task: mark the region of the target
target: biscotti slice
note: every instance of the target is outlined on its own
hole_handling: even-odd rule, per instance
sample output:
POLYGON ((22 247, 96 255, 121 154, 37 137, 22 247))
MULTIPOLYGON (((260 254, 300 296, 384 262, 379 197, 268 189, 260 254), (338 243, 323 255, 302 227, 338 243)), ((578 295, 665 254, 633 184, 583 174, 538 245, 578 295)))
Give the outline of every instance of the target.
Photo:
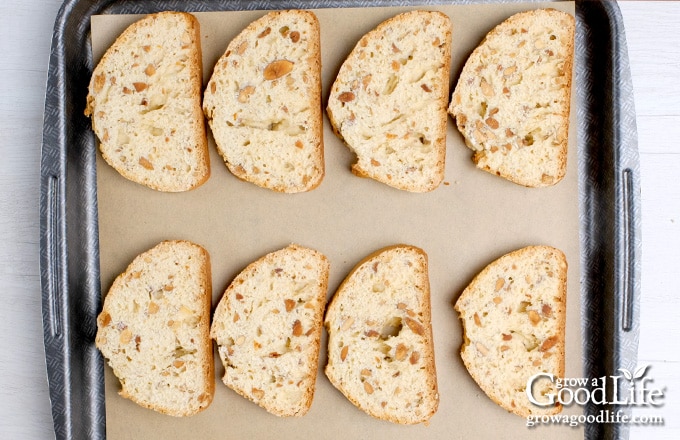
POLYGON ((439 12, 411 11, 388 19, 362 37, 341 66, 329 95, 327 111, 333 130, 356 155, 357 161, 351 167, 355 175, 371 178, 396 188, 413 192, 426 192, 435 189, 443 179, 445 162, 447 111, 449 92, 449 73, 451 54, 451 23, 449 17, 439 12))
POLYGON ((209 334, 211 299, 211 275, 209 254, 201 246, 185 241, 164 241, 135 258, 125 271, 115 279, 104 301, 103 309, 97 319, 98 330, 95 343, 108 362, 122 386, 121 395, 144 407, 174 416, 194 415, 208 407, 212 401, 214 392, 214 366, 212 345, 209 334))
POLYGON ((328 333, 328 361, 325 372, 331 383, 355 405, 373 417, 401 424, 426 423, 437 411, 439 401, 431 324, 430 297, 427 255, 421 249, 406 245, 395 245, 381 250, 368 256, 355 267, 339 287, 327 309, 325 323, 328 333))
MULTIPOLYGON (((521 416, 553 414, 561 412, 561 405, 539 406, 531 403, 527 395, 527 383, 532 376, 541 373, 553 374, 557 378, 564 378, 567 263, 564 255, 560 250, 546 246, 529 246, 503 256, 490 264, 479 273, 461 295, 455 305, 464 326, 464 344, 461 349, 461 357, 471 376, 491 399, 506 410, 521 416)), ((548 402, 547 393, 558 393, 555 384, 547 379, 536 380, 530 392, 534 400, 542 404, 548 402)))
POLYGON ((543 187, 557 184, 566 174, 575 20, 571 14, 551 9, 538 9, 513 15, 490 32, 468 58, 453 92, 449 109, 468 147, 474 151, 473 160, 477 167, 521 185, 529 187, 543 187))
POLYGON ((215 311, 210 335, 217 342, 219 355, 225 369, 223 382, 239 394, 278 416, 304 416, 310 408, 315 390, 321 335, 329 272, 329 263, 326 257, 317 251, 297 245, 292 245, 268 254, 247 266, 233 281, 226 290, 215 311))
POLYGON ((202 68, 199 24, 195 17, 187 13, 173 12, 163 12, 149 15, 128 27, 106 52, 94 70, 90 81, 85 114, 92 117, 92 127, 100 142, 100 149, 104 160, 126 178, 159 191, 174 192, 191 190, 205 182, 210 174, 207 140, 201 106, 202 68))
POLYGON ((203 109, 212 131, 218 150, 230 171, 241 179, 279 192, 294 193, 312 190, 321 183, 325 171, 322 132, 320 34, 318 19, 312 12, 300 10, 272 11, 252 23, 230 42, 225 52, 216 63, 213 73, 204 93, 203 109))

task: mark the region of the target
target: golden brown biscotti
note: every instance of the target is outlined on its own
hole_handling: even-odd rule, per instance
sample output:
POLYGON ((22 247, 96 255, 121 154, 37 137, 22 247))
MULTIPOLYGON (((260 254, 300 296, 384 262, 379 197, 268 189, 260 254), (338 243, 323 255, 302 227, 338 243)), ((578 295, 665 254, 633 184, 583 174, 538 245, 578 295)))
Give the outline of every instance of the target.
POLYGON ((122 385, 121 396, 128 398, 140 405, 173 416, 191 416, 207 408, 212 401, 214 392, 214 365, 212 344, 209 335, 211 298, 211 275, 209 253, 200 246, 187 241, 164 241, 136 257, 123 273, 115 279, 104 301, 103 309, 97 319, 98 330, 95 342, 122 385))
POLYGON ((428 266, 427 256, 423 250, 409 245, 396 245, 373 253, 360 262, 346 278, 336 292, 327 309, 325 323, 328 334, 328 361, 325 372, 331 383, 359 408, 373 417, 399 424, 427 423, 437 410, 439 401, 432 334, 428 266))
POLYGON ((343 63, 331 88, 326 111, 334 131, 357 156, 357 161, 352 167, 352 172, 359 176, 368 177, 396 188, 413 192, 434 191, 444 178, 446 143, 447 109, 449 94, 449 75, 451 55, 451 23, 449 17, 442 13, 416 10, 398 15, 387 20, 362 37, 343 63))
POLYGON ((211 337, 216 341, 220 357, 225 369, 223 381, 228 387, 277 416, 304 416, 310 409, 314 395, 329 271, 328 259, 317 251, 297 245, 291 245, 285 248, 268 254, 247 266, 230 284, 216 308, 211 329, 211 337))
POLYGON ((468 58, 453 92, 449 109, 468 147, 474 151, 473 160, 478 168, 528 187, 542 187, 554 185, 563 179, 566 172, 575 23, 574 17, 570 14, 552 9, 537 9, 513 15, 490 32, 468 58))
MULTIPOLYGON (((526 393, 527 380, 535 374, 548 373, 560 378, 564 377, 567 265, 566 258, 560 250, 547 246, 528 246, 505 255, 490 264, 479 273, 461 295, 455 305, 464 326, 464 344, 461 349, 461 357, 471 376, 491 399, 506 410, 524 417, 534 415, 555 414, 563 409, 559 405, 543 407, 532 404, 526 393)), ((536 382, 532 392, 536 402, 547 402, 546 393, 558 393, 555 384, 546 379, 536 382)))
POLYGON ((312 12, 300 10, 272 11, 252 23, 230 42, 225 52, 216 63, 213 73, 204 93, 203 109, 212 131, 218 150, 230 171, 241 179, 279 192, 294 193, 312 190, 320 184, 325 174, 323 143, 321 96, 321 83, 320 32, 318 20, 312 12))
POLYGON ((149 15, 129 26, 106 52, 94 70, 89 87, 85 115, 91 116, 93 129, 100 142, 100 150, 105 161, 126 178, 159 191, 176 192, 191 190, 203 184, 210 177, 210 166, 204 120, 201 109, 202 67, 199 23, 192 14, 178 12, 163 12, 149 15))

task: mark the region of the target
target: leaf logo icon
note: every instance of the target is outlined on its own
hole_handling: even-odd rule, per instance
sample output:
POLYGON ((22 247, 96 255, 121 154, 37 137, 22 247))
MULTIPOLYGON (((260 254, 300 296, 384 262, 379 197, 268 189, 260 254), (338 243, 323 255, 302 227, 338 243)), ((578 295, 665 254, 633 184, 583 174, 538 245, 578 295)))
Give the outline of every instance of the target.
POLYGON ((646 365, 644 366, 638 367, 635 371, 633 375, 633 379, 638 379, 644 376, 649 366, 650 365, 646 365))
POLYGON ((624 368, 621 368, 617 370, 620 371, 621 371, 624 376, 627 380, 631 381, 633 380, 633 376, 631 372, 624 368))
POLYGON ((632 381, 642 378, 646 373, 646 372, 650 365, 645 365, 639 367, 632 373, 628 370, 624 368, 619 368, 618 371, 620 371, 627 380, 632 381))

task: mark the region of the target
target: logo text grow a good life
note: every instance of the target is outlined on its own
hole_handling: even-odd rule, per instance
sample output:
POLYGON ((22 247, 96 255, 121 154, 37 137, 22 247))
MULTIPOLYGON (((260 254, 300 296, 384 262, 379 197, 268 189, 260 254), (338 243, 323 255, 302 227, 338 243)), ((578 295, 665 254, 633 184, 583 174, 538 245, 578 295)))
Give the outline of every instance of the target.
MULTIPOLYGON (((574 404, 582 406, 590 403, 598 405, 618 405, 632 407, 658 407, 664 405, 665 388, 661 389, 653 386, 654 379, 646 376, 649 365, 637 368, 632 372, 622 368, 618 370, 623 374, 619 375, 604 376, 596 378, 561 378, 549 373, 538 373, 529 378, 526 385, 526 394, 530 402, 540 407, 549 407, 559 404, 563 406, 569 406, 574 404), (537 395, 533 395, 535 390, 534 384, 545 379, 554 384, 554 392, 537 395)), ((612 423, 633 423, 633 420, 622 420, 617 417, 608 417, 612 423)), ((663 419, 659 417, 652 417, 649 424, 663 424, 663 419)))
POLYGON ((619 376, 604 376, 597 378, 559 378, 550 373, 539 373, 530 377, 527 382, 526 393, 530 402, 541 407, 554 406, 557 402, 566 407, 572 404, 584 405, 590 403, 601 405, 607 404, 631 406, 659 406, 663 404, 664 394, 663 390, 651 387, 652 379, 644 376, 649 366, 644 366, 637 369, 632 373, 625 369, 619 369, 623 374, 619 376), (541 379, 547 379, 554 383, 557 389, 557 393, 548 393, 538 398, 533 395, 533 383, 541 379), (622 387, 626 382, 630 383, 627 391, 621 391, 622 387), (611 395, 607 396, 610 389, 611 395))

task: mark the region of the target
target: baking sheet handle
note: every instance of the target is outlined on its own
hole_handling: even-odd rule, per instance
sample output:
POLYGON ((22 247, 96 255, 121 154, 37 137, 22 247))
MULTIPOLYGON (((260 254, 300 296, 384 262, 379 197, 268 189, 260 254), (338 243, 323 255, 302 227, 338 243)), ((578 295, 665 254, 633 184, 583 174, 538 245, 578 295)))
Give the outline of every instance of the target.
POLYGON ((635 224, 635 214, 637 209, 635 195, 636 180, 635 179, 634 170, 627 168, 622 173, 620 186, 621 190, 622 209, 620 221, 622 225, 622 247, 620 256, 621 278, 621 293, 622 309, 620 325, 622 331, 629 332, 634 329, 635 279, 635 256, 636 231, 635 224))
POLYGON ((50 396, 55 424, 59 424, 67 438, 73 438, 71 422, 70 406, 72 383, 65 367, 69 362, 70 351, 66 345, 68 340, 68 326, 65 321, 68 304, 65 265, 65 229, 62 179, 55 175, 46 175, 43 184, 44 209, 42 215, 44 220, 42 255, 43 268, 41 275, 43 282, 42 308, 43 312, 43 325, 48 381, 50 386, 50 396))
POLYGON ((43 309, 46 315, 43 320, 47 323, 46 331, 51 339, 59 340, 64 326, 62 322, 63 308, 62 302, 66 298, 63 294, 64 288, 64 277, 61 264, 63 251, 61 244, 64 234, 59 228, 61 215, 59 208, 59 199, 60 181, 57 176, 51 175, 47 177, 46 190, 46 222, 47 226, 45 240, 46 248, 46 268, 48 281, 46 287, 45 305, 43 309))

